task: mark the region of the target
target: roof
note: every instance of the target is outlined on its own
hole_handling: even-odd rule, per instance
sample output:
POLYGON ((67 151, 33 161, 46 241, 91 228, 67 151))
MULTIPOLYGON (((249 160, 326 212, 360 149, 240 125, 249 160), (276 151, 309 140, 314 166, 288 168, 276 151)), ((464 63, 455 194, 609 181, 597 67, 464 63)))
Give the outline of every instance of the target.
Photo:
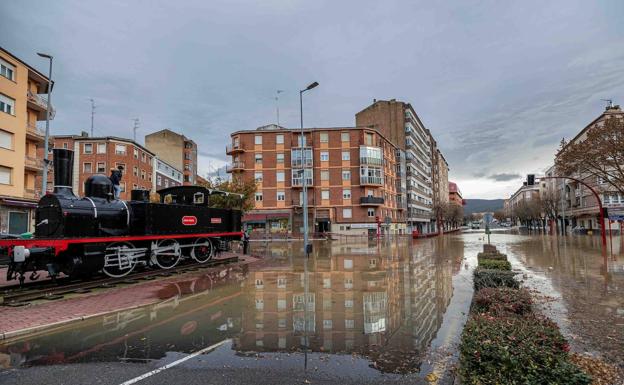
POLYGON ((134 145, 135 146, 140 148, 151 155, 156 157, 156 154, 149 150, 145 147, 131 139, 124 138, 112 136, 98 137, 93 137, 77 135, 72 138, 76 141, 103 141, 101 140, 110 141, 119 141, 134 145))
MULTIPOLYGON (((596 118, 591 122, 584 127, 577 135, 567 142, 566 147, 569 144, 574 142, 590 128, 594 126, 598 122, 605 118, 606 116, 611 115, 624 115, 624 111, 623 113, 618 105, 611 107, 607 106, 603 112, 596 118)), ((555 156, 559 156, 560 150, 558 150, 555 156)))
POLYGON ((462 195, 456 183, 454 182, 449 181, 448 183, 449 193, 455 193, 459 195, 460 196, 462 195))
MULTIPOLYGON (((11 56, 13 58, 18 61, 25 66, 30 70, 40 76, 46 81, 50 81, 49 80, 48 76, 45 75, 24 61, 19 58, 15 55, 1 46, 0 45, 0 50, 11 56)), ((54 85, 54 81, 52 81, 52 89, 54 85)), ((47 89, 44 91, 47 92, 47 89)))
POLYGON ((148 137, 155 136, 162 133, 170 133, 177 136, 182 138, 186 141, 189 141, 195 143, 192 139, 190 139, 184 135, 174 131, 168 128, 166 128, 146 135, 145 137, 147 138, 148 137))

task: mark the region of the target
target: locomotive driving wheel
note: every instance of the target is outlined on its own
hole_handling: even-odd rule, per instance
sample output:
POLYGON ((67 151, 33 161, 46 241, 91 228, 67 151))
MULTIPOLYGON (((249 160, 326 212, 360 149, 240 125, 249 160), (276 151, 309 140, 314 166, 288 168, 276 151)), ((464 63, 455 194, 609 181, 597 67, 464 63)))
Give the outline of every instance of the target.
POLYGON ((162 239, 153 243, 152 246, 151 262, 162 269, 170 269, 176 266, 180 260, 181 256, 181 251, 180 244, 175 239, 162 239))
POLYGON ((214 255, 214 246, 209 238, 198 238, 193 244, 190 255, 196 262, 201 263, 205 263, 212 259, 214 255))
POLYGON ((132 272, 137 264, 136 250, 132 244, 128 242, 116 242, 107 246, 105 253, 105 257, 103 271, 105 274, 111 277, 116 278, 122 277, 132 272))

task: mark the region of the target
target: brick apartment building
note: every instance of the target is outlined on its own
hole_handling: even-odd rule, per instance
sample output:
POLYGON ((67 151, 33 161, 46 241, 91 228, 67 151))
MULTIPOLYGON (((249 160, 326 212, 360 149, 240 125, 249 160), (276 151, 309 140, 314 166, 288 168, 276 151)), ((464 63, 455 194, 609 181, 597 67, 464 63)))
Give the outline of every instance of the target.
POLYGON ((145 146, 148 150, 153 152, 158 158, 163 160, 176 169, 183 171, 183 181, 184 185, 195 185, 197 177, 197 146, 195 142, 185 136, 168 129, 164 129, 145 136, 145 146))
POLYGON ((406 232, 405 219, 405 196, 401 186, 401 171, 404 166, 404 154, 376 129, 359 127, 305 128, 303 140, 298 130, 269 125, 254 130, 240 131, 231 134, 231 145, 227 146, 226 153, 232 157, 232 161, 225 170, 232 174, 233 180, 255 180, 258 187, 255 199, 255 208, 245 216, 244 221, 269 233, 300 233, 302 228, 302 187, 304 174, 308 188, 309 226, 315 231, 348 234, 364 234, 377 232, 377 218, 382 223, 381 231, 385 233, 402 234, 406 232), (305 165, 302 159, 301 140, 305 154, 305 165))
MULTIPOLYGON (((48 88, 48 78, 40 72, 4 49, 0 47, 0 233, 17 234, 33 230, 34 212, 40 193, 41 185, 36 184, 37 176, 41 174, 43 167, 41 159, 37 157, 37 147, 43 143, 45 133, 44 128, 47 112, 47 100, 45 96, 48 88)), ((54 118, 53 108, 49 117, 54 118)))
POLYGON ((455 205, 459 206, 463 206, 465 204, 464 203, 461 192, 457 184, 453 182, 448 182, 448 189, 447 187, 448 195, 448 202, 455 205))

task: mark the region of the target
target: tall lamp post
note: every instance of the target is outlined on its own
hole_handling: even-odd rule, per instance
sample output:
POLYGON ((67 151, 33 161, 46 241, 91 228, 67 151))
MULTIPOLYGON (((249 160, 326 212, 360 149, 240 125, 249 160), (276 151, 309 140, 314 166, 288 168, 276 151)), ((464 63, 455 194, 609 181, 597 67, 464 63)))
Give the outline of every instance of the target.
POLYGON ((48 157, 49 135, 49 127, 51 108, 51 103, 52 79, 52 72, 53 56, 43 53, 37 53, 38 56, 49 59, 48 87, 47 88, 47 101, 46 122, 46 126, 44 142, 43 176, 42 179, 42 195, 45 195, 47 192, 47 188, 48 166, 49 162, 48 157))

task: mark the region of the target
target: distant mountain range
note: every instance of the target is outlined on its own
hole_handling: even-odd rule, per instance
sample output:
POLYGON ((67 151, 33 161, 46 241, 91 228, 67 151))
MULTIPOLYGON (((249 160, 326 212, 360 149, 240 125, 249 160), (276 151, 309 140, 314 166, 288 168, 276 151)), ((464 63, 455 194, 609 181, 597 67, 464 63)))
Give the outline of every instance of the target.
POLYGON ((473 213, 488 212, 493 212, 497 210, 503 209, 504 203, 504 199, 465 199, 464 215, 469 215, 473 213))

